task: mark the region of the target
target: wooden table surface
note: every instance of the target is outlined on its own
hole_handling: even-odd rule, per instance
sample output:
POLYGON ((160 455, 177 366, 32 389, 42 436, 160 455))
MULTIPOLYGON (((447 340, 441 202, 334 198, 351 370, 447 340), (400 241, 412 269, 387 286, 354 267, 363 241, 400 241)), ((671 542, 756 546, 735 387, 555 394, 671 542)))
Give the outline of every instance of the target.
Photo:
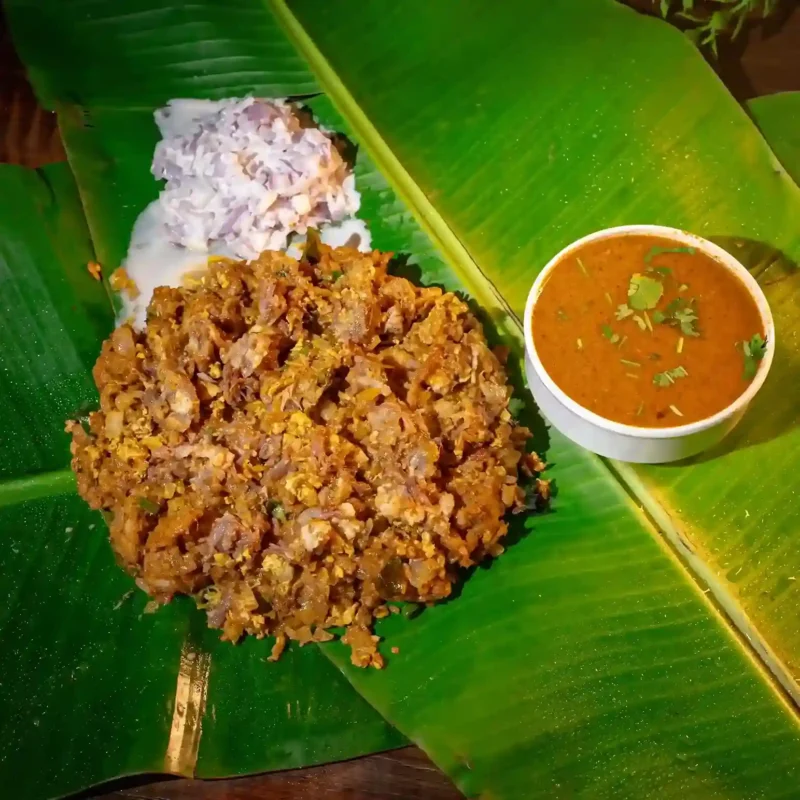
MULTIPOLYGON (((409 747, 351 761, 311 768, 228 780, 205 781, 174 779, 135 778, 105 786, 81 796, 98 800, 301 800, 456 800, 463 797, 420 749, 409 747)), ((722 48, 719 61, 712 64, 733 94, 741 100, 782 91, 800 90, 800 6, 797 0, 784 0, 784 11, 777 20, 741 36, 737 41, 722 48)), ((24 71, 15 54, 5 26, 0 18, 0 162, 35 167, 65 159, 54 115, 40 108, 26 79, 24 71)), ((643 9, 652 8, 652 0, 627 0, 629 5, 643 9)))

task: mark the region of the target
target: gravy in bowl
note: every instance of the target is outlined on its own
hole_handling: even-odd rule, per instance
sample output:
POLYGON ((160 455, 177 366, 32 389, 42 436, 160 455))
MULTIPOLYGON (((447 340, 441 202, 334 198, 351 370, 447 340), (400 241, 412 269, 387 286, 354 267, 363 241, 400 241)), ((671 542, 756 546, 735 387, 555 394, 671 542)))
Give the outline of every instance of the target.
POLYGON ((766 348, 764 325, 756 302, 744 282, 722 264, 700 250, 663 237, 648 235, 622 235, 588 242, 556 263, 543 285, 533 308, 531 327, 534 345, 542 366, 558 387, 579 405, 611 421, 644 428, 681 426, 707 418, 728 407, 744 392, 757 373, 766 348))

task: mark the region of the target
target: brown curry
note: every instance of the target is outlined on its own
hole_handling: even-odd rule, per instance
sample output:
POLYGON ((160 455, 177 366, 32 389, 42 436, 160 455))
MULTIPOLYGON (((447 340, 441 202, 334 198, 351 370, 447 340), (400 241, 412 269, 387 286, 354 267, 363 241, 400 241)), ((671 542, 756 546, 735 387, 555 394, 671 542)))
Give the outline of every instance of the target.
POLYGON ((698 250, 664 238, 642 235, 622 235, 612 238, 591 242, 564 258, 549 274, 534 308, 532 326, 535 348, 545 370, 564 392, 582 406, 609 420, 642 427, 670 427, 702 420, 722 410, 740 396, 755 375, 766 348, 764 326, 756 302, 743 282, 716 260, 698 250))

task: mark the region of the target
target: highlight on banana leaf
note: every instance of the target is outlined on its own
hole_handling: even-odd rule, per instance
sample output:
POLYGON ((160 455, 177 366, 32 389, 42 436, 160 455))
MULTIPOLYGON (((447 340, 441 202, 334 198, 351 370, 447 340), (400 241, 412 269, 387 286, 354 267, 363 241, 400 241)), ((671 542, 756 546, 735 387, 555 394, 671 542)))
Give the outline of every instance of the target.
POLYGON ((3 425, 3 480, 0 497, 10 551, 1 568, 11 592, 3 629, 2 723, 8 743, 0 774, 25 797, 56 796, 126 773, 161 771, 218 777, 344 758, 414 741, 471 796, 790 796, 800 777, 800 741, 796 715, 798 556, 791 543, 798 516, 791 483, 798 431, 790 394, 797 361, 790 334, 798 316, 793 261, 798 258, 800 193, 753 125, 680 33, 606 0, 478 5, 376 2, 346 13, 335 3, 179 3, 7 2, 14 38, 42 102, 57 111, 78 192, 64 164, 40 174, 3 170, 4 316, 3 369, 15 378, 1 388, 12 415, 3 425), (63 419, 94 400, 89 369, 113 320, 104 290, 85 269, 89 260, 119 264, 136 217, 159 190, 148 170, 157 135, 151 112, 171 98, 248 96, 304 96, 320 123, 347 134, 358 146, 356 180, 375 247, 411 254, 423 281, 467 292, 519 359, 520 313, 535 273, 560 247, 592 230, 634 220, 688 228, 746 255, 768 293, 783 346, 757 406, 719 451, 677 466, 641 469, 597 459, 551 431, 547 456, 560 493, 550 514, 515 517, 507 554, 469 576, 458 597, 410 619, 394 615, 378 627, 385 650, 400 649, 385 671, 357 671, 341 643, 290 649, 279 664, 266 664, 269 642, 219 643, 189 602, 176 601, 154 614, 111 558, 102 521, 74 495, 63 419))

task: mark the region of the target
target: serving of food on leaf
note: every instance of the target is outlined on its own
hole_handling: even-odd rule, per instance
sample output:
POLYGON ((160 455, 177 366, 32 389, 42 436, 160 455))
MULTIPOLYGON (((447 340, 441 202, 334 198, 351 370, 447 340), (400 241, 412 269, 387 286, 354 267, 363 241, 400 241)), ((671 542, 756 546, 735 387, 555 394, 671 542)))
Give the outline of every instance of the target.
MULTIPOLYGON (((369 251, 369 233, 354 216, 360 204, 351 173, 329 134, 300 119, 286 102, 250 99, 213 102, 175 101, 156 114, 164 138, 156 149, 152 171, 168 183, 135 227, 126 264, 111 277, 123 300, 120 322, 93 369, 101 407, 85 421, 71 421, 73 464, 82 497, 107 515, 114 551, 140 587, 162 603, 181 593, 191 595, 226 639, 236 641, 244 634, 276 636, 275 659, 288 641, 327 641, 342 627, 355 665, 383 666, 372 621, 399 610, 398 602, 429 603, 449 597, 459 570, 501 553, 506 513, 545 501, 549 492, 538 456, 525 451, 529 433, 508 411, 512 393, 502 363, 488 346, 480 324, 458 296, 390 274, 391 254, 369 251), (361 231, 353 247, 336 246, 336 230, 361 231)), ((667 429, 707 419, 736 403, 753 380, 766 351, 768 321, 743 279, 702 249, 663 236, 635 234, 587 238, 553 260, 537 282, 527 323, 541 369, 568 399, 602 419, 639 429, 667 429)), ((550 420, 570 435, 570 425, 550 410, 529 369, 536 396, 550 420)), ((640 460, 667 460, 687 453, 686 447, 650 455, 640 460)), ((576 434, 576 441, 604 453, 605 443, 576 434)))
MULTIPOLYGON (((207 187, 219 174, 219 161, 197 147, 185 166, 196 191, 210 190, 238 227, 208 215, 209 203, 185 206, 183 225, 171 194, 165 232, 183 246, 189 228, 203 247, 221 230, 235 251, 247 250, 243 240, 287 244, 287 230, 309 234, 299 259, 273 249, 247 261, 217 255, 206 269, 179 276, 181 285, 154 289, 143 331, 126 321, 108 339, 94 369, 101 410, 68 424, 79 491, 91 506, 106 513, 114 552, 142 589, 162 603, 181 593, 191 595, 226 639, 236 641, 244 634, 276 636, 273 658, 279 657, 288 638, 303 643, 332 639, 331 629, 344 627, 355 665, 383 666, 371 622, 400 609, 396 602, 429 603, 449 597, 459 570, 501 553, 507 512, 535 505, 548 491, 538 456, 525 450, 530 433, 509 413, 511 390, 501 361, 488 346, 479 322, 458 296, 390 274, 391 254, 328 246, 310 232, 305 211, 325 203, 325 187, 313 202, 296 200, 319 184, 316 168, 293 172, 266 200, 287 210, 264 227, 248 219, 261 207, 230 210, 219 196, 232 188, 207 187)), ((266 102, 233 106, 260 141, 249 155, 273 163, 286 148, 297 148, 303 131, 275 138, 275 123, 287 124, 266 102)), ((277 184, 269 168, 248 171, 238 194, 254 197, 262 183, 277 184)))

